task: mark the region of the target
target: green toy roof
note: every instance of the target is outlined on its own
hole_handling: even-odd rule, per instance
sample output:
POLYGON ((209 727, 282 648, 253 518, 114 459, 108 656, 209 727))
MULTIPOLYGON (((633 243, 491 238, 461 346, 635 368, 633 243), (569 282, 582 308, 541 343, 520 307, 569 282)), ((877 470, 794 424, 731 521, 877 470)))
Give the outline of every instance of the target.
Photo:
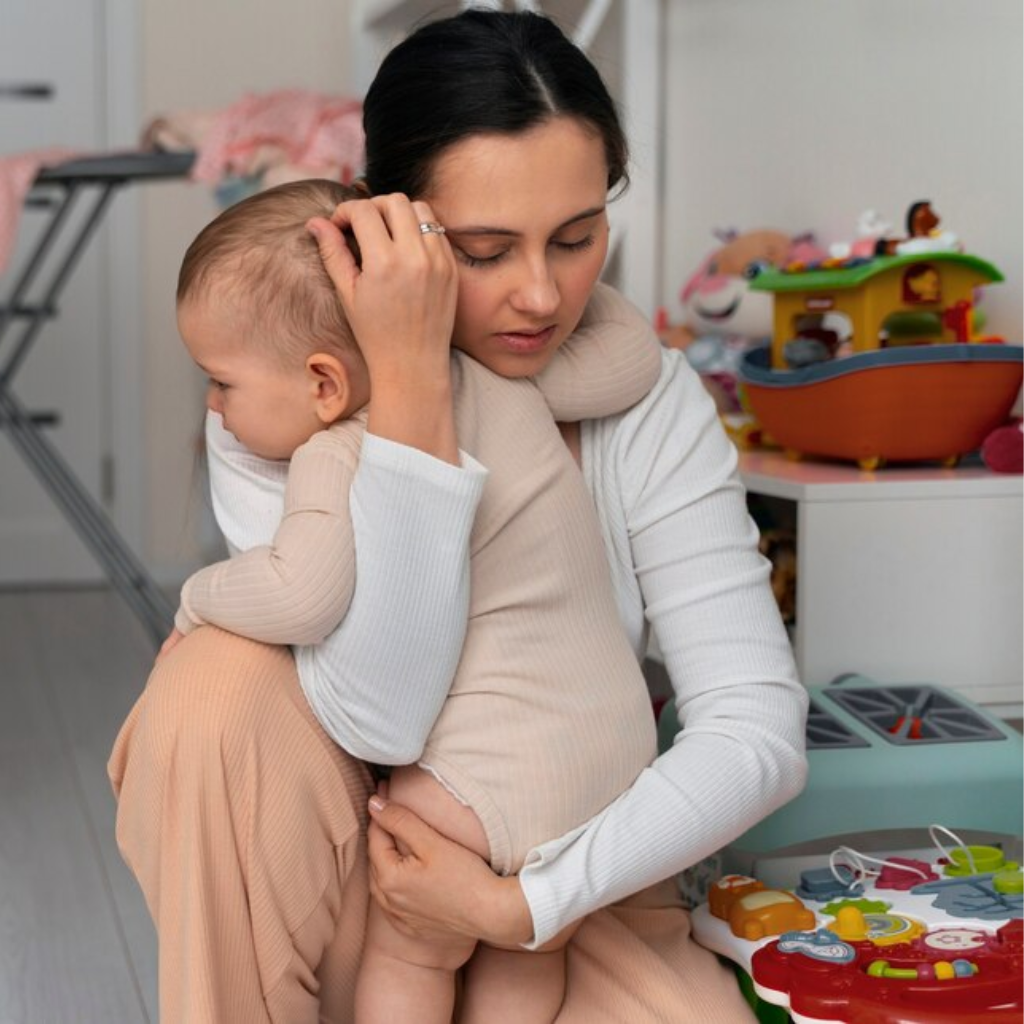
POLYGON ((1005 279, 995 266, 975 256, 951 252, 935 252, 895 256, 880 256, 852 267, 789 272, 773 268, 767 269, 751 280, 749 287, 753 290, 773 292, 831 290, 854 287, 886 271, 899 267, 924 262, 959 264, 975 271, 990 282, 999 282, 1005 279))

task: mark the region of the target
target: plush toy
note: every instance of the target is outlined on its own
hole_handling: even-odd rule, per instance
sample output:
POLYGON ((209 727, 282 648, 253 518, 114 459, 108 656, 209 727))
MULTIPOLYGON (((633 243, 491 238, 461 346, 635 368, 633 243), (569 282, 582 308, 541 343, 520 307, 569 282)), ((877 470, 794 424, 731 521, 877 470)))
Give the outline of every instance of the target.
POLYGON ((980 452, 982 460, 986 466, 995 472, 1017 474, 1024 472, 1024 423, 1019 419, 994 429, 986 438, 982 444, 980 452))
POLYGON ((673 327, 664 326, 660 336, 667 346, 684 350, 689 361, 701 375, 722 413, 739 411, 736 384, 739 362, 747 349, 768 340, 772 330, 772 298, 768 293, 750 291, 749 282, 766 266, 783 266, 795 260, 812 261, 826 256, 809 234, 793 236, 778 230, 764 229, 741 233, 734 230, 715 233, 722 245, 710 253, 682 288, 680 298, 684 313, 683 323, 673 327))

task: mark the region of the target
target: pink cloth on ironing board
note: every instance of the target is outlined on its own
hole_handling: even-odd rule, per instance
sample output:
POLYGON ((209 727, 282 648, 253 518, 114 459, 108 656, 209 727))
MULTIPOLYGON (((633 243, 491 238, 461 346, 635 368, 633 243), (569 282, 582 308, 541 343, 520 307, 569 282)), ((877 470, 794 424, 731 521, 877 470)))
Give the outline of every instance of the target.
POLYGON ((57 165, 77 155, 73 151, 56 147, 52 147, 0 158, 0 276, 6 271, 15 242, 25 200, 40 169, 57 165))
POLYGON ((216 116, 199 142, 197 158, 192 170, 192 180, 215 183, 228 174, 251 175, 292 167, 302 177, 318 174, 335 176, 349 181, 362 165, 364 146, 359 101, 294 89, 259 95, 248 94, 216 116))

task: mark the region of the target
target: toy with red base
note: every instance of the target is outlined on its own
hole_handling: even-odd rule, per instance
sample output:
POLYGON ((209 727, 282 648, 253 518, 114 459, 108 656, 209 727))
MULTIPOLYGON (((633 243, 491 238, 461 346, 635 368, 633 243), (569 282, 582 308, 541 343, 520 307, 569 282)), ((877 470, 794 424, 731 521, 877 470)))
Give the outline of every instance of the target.
POLYGON ((707 902, 693 911, 694 935, 700 943, 733 961, 751 976, 755 993, 763 1002, 787 1009, 796 1024, 1004 1024, 1024 1018, 1024 926, 1022 922, 1022 876, 1017 864, 1004 861, 1001 851, 992 847, 965 847, 932 861, 890 857, 883 872, 874 880, 860 880, 846 867, 805 871, 795 892, 767 889, 755 878, 728 874, 713 885, 707 902))
POLYGON ((781 268, 767 267, 749 282, 750 291, 769 293, 775 302, 772 345, 744 352, 739 371, 747 404, 763 432, 795 459, 805 455, 851 460, 867 471, 889 462, 935 460, 952 467, 963 454, 976 451, 994 430, 1005 423, 1024 380, 1024 356, 1020 346, 1002 344, 1002 339, 974 333, 974 296, 978 287, 1003 280, 1001 272, 984 260, 960 252, 954 237, 934 231, 939 220, 926 202, 919 202, 908 213, 909 240, 880 242, 873 255, 791 263, 781 268))

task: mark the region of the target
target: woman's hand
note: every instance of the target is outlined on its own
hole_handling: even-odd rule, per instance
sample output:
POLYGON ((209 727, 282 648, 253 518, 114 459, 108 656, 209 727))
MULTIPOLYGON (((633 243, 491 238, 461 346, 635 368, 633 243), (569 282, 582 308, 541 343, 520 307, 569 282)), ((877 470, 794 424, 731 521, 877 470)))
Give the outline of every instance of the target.
POLYGON ((449 353, 457 299, 458 273, 452 249, 443 234, 421 232, 419 224, 436 221, 429 205, 398 194, 341 203, 330 220, 315 217, 308 223, 366 362, 372 393, 368 431, 421 449, 453 463, 458 459, 451 403, 449 353), (359 264, 343 239, 342 230, 350 230, 359 246, 361 260, 359 264))
POLYGON ((371 893, 398 928, 414 936, 459 935, 502 946, 516 946, 531 939, 533 927, 528 905, 516 877, 501 878, 493 873, 485 861, 467 849, 443 837, 405 807, 388 802, 378 795, 371 798, 368 841, 371 872, 371 893))

